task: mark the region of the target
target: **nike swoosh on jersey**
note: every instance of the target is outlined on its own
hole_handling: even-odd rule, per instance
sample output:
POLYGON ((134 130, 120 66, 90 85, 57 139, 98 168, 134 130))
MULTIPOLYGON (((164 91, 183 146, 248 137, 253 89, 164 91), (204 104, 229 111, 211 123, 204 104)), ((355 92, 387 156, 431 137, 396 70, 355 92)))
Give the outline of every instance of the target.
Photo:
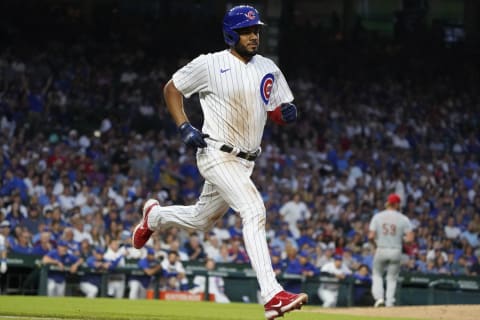
POLYGON ((228 69, 220 69, 220 72, 223 73, 224 73, 230 70, 230 68, 226 68, 228 69))

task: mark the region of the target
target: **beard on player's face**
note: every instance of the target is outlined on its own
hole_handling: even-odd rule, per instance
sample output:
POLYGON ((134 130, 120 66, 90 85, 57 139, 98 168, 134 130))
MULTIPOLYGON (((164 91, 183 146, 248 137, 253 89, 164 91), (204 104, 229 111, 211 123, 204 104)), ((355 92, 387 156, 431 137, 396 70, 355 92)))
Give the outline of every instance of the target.
POLYGON ((240 42, 236 42, 238 43, 234 46, 235 51, 241 56, 248 59, 251 58, 257 54, 258 50, 257 48, 249 50, 244 44, 243 46, 240 42))

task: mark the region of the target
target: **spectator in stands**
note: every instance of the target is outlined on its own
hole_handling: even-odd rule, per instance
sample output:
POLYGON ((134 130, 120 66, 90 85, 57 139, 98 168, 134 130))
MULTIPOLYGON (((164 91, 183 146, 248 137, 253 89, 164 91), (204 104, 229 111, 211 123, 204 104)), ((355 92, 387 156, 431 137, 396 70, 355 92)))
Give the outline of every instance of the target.
POLYGON ((447 262, 442 255, 440 255, 435 258, 435 263, 438 275, 439 274, 444 274, 448 275, 450 274, 450 270, 449 266, 447 262))
POLYGON ((75 208, 75 198, 72 191, 73 187, 68 184, 64 186, 61 194, 57 196, 57 200, 59 204, 62 211, 64 212, 68 212, 75 208))
POLYGON ((43 256, 47 254, 54 249, 54 243, 51 239, 51 233, 48 231, 42 231, 40 235, 39 239, 34 245, 32 250, 32 254, 37 255, 43 256))
POLYGON ((318 290, 318 295, 323 303, 323 307, 335 307, 337 304, 339 290, 340 286, 338 282, 339 281, 343 280, 352 273, 350 269, 343 265, 342 256, 338 255, 334 255, 334 261, 326 264, 321 268, 321 273, 331 276, 333 280, 322 282, 318 290))
POLYGON ((61 239, 63 232, 63 227, 60 221, 52 221, 51 224, 50 231, 52 235, 53 239, 57 241, 61 239))
POLYGON ((74 240, 74 232, 72 227, 66 227, 63 231, 61 239, 67 243, 69 252, 70 253, 77 256, 80 256, 80 243, 74 240))
POLYGON ((433 248, 430 248, 432 249, 428 251, 427 256, 427 260, 436 260, 438 256, 442 256, 443 260, 445 261, 449 260, 448 259, 447 253, 443 250, 443 246, 442 243, 438 242, 436 242, 433 244, 433 248))
POLYGON ((92 245, 95 247, 105 247, 106 245, 106 241, 104 237, 103 238, 102 226, 98 226, 97 224, 94 224, 91 229, 90 234, 92 238, 92 245))
POLYGON ((462 276, 464 275, 468 275, 471 273, 471 269, 469 269, 466 257, 462 255, 455 261, 454 259, 450 266, 450 270, 452 275, 456 276, 458 275, 462 276))
POLYGON ((461 239, 465 239, 468 243, 468 244, 474 248, 478 247, 479 245, 479 240, 477 227, 474 221, 471 221, 468 225, 467 230, 461 233, 460 238, 461 239))
POLYGON ((22 73, 22 79, 23 89, 26 95, 28 103, 28 121, 30 125, 28 133, 31 138, 39 129, 42 123, 42 114, 49 114, 48 106, 47 101, 47 93, 52 83, 53 78, 51 75, 43 85, 37 82, 32 83, 26 73, 22 73))
POLYGON ((92 254, 86 260, 86 264, 89 269, 81 278, 79 286, 81 291, 84 293, 87 298, 93 298, 97 297, 101 287, 102 273, 106 272, 112 268, 112 264, 106 261, 103 256, 106 250, 100 247, 96 247, 92 252, 92 254))
POLYGON ((421 249, 418 253, 418 256, 415 262, 415 269, 418 271, 422 272, 426 272, 427 268, 427 254, 426 250, 421 249))
POLYGON ((232 258, 229 254, 229 245, 226 243, 222 243, 220 246, 220 254, 217 258, 216 262, 219 263, 228 263, 232 262, 232 258))
POLYGON ((81 257, 84 261, 88 260, 86 259, 92 255, 93 248, 90 244, 87 239, 85 239, 79 243, 79 257, 81 257))
POLYGON ((298 240, 296 240, 298 247, 300 251, 303 250, 310 248, 315 248, 316 246, 316 242, 314 238, 314 229, 311 225, 306 225, 300 228, 300 236, 296 238, 298 240))
POLYGON ((67 223, 64 215, 61 209, 58 205, 57 205, 52 208, 52 211, 49 219, 46 220, 50 222, 50 224, 57 222, 60 224, 63 232, 63 229, 67 227, 68 224, 67 223))
POLYGON ((453 216, 450 216, 448 219, 447 224, 444 228, 445 236, 446 238, 451 239, 458 239, 461 233, 461 231, 459 227, 455 225, 455 220, 453 216))
POLYGON ((305 202, 301 199, 301 195, 298 193, 296 193, 291 200, 282 205, 279 210, 279 214, 284 219, 282 220, 288 223, 289 229, 292 234, 294 238, 300 237, 300 231, 297 226, 298 221, 305 221, 310 219, 311 215, 310 211, 307 206, 305 202))
MULTIPOLYGON (((20 176, 15 173, 13 169, 7 168, 3 176, 3 180, 0 189, 0 196, 11 196, 15 204, 13 207, 14 214, 19 217, 18 212, 19 210, 24 218, 26 217, 26 208, 20 203, 28 200, 28 191, 27 186, 20 176)), ((11 207, 7 207, 7 215, 11 211, 11 207)))
POLYGON ((40 223, 41 224, 45 222, 41 216, 41 212, 38 206, 34 205, 30 205, 28 210, 28 217, 26 218, 22 224, 26 227, 30 234, 34 234, 38 231, 39 227, 40 223))
POLYGON ((474 248, 468 244, 467 244, 465 245, 464 246, 464 252, 463 256, 467 259, 467 265, 470 266, 474 264, 478 261, 478 258, 474 251, 474 248))
POLYGON ((249 263, 249 259, 245 249, 242 243, 242 240, 238 239, 232 239, 231 244, 228 252, 230 261, 234 263, 241 263, 239 264, 249 263))
POLYGON ((218 220, 217 221, 215 225, 212 230, 218 238, 220 242, 226 241, 230 239, 231 238, 229 230, 225 227, 225 223, 226 219, 223 218, 218 220))
POLYGON ((277 276, 281 275, 284 271, 286 267, 285 263, 282 261, 281 252, 277 250, 273 250, 271 253, 272 266, 273 270, 277 276))
POLYGON ((321 244, 320 243, 318 246, 317 244, 317 252, 319 252, 318 256, 317 254, 317 259, 315 264, 317 268, 321 269, 323 266, 329 263, 334 261, 334 247, 332 246, 325 246, 325 250, 321 244))
POLYGON ((476 276, 480 275, 480 264, 477 260, 477 262, 471 265, 469 269, 469 274, 475 276, 476 276))
POLYGON ((146 248, 147 255, 143 258, 138 261, 138 267, 145 273, 142 275, 130 275, 128 280, 129 292, 129 299, 145 299, 148 287, 155 281, 159 282, 156 277, 162 275, 162 266, 159 260, 155 258, 155 250, 150 247, 146 248))
POLYGON ((200 242, 199 236, 197 232, 192 232, 189 237, 188 241, 185 243, 184 247, 189 258, 189 261, 203 261, 206 257, 206 255, 203 246, 200 242))
POLYGON ((66 278, 65 272, 76 273, 78 268, 83 262, 83 260, 72 254, 68 253, 68 244, 64 241, 59 241, 57 245, 57 249, 50 251, 47 255, 43 256, 42 261, 43 264, 52 266, 56 269, 51 268, 48 272, 47 292, 48 296, 65 296, 66 278))
POLYGON ((241 218, 239 214, 236 214, 234 217, 234 222, 228 229, 230 236, 231 239, 240 238, 242 238, 243 234, 243 227, 241 218))
POLYGON ((75 242, 80 243, 84 240, 88 240, 87 241, 90 245, 93 244, 93 239, 91 233, 85 230, 85 222, 81 215, 77 214, 70 219, 70 221, 73 230, 74 236, 73 238, 75 242))
POLYGON ((283 252, 286 251, 286 247, 289 245, 294 247, 294 248, 298 250, 298 246, 297 243, 294 238, 288 236, 288 231, 286 230, 279 230, 275 238, 271 240, 270 246, 275 249, 283 252))
MULTIPOLYGON (((9 221, 12 229, 16 227, 17 225, 22 226, 24 221, 28 215, 27 207, 22 203, 22 199, 18 194, 14 194, 12 198, 13 200, 10 205, 6 207, 5 211, 6 215, 5 214, 5 219, 9 221)), ((6 175, 8 177, 8 169, 6 175)))
POLYGON ((166 251, 167 254, 164 256, 168 255, 169 250, 170 251, 174 251, 177 252, 180 261, 189 261, 189 257, 187 253, 182 249, 180 247, 180 243, 178 239, 173 239, 175 240, 172 240, 169 247, 166 251))
POLYGON ((32 247, 31 240, 31 236, 29 232, 24 228, 19 227, 20 231, 16 233, 16 236, 14 244, 11 247, 12 252, 23 254, 32 254, 33 249, 32 247))
POLYGON ((347 249, 343 251, 343 264, 348 268, 351 270, 356 270, 359 268, 360 264, 358 260, 353 256, 351 250, 349 249, 347 249))
POLYGON ((433 260, 427 260, 425 270, 422 271, 426 273, 429 274, 437 274, 438 272, 436 264, 435 259, 431 259, 433 260))
POLYGON ((164 259, 161 264, 162 268, 164 271, 165 282, 165 286, 166 290, 183 291, 188 290, 188 280, 186 277, 185 270, 182 263, 180 262, 178 254, 176 251, 170 251, 168 254, 167 259, 164 259))
POLYGON ((205 238, 204 245, 206 257, 210 258, 216 261, 219 257, 220 255, 220 242, 217 236, 214 232, 210 232, 205 234, 205 238))
MULTIPOLYGON (((208 294, 214 294, 215 302, 220 303, 229 303, 230 300, 225 293, 224 286, 224 280, 221 276, 213 275, 209 274, 208 279, 208 294)), ((196 275, 193 280, 193 288, 188 291, 193 294, 200 293, 206 293, 206 276, 202 275, 196 275)), ((216 264, 214 260, 210 258, 207 258, 205 264, 206 271, 209 272, 215 271, 216 267, 216 264)))

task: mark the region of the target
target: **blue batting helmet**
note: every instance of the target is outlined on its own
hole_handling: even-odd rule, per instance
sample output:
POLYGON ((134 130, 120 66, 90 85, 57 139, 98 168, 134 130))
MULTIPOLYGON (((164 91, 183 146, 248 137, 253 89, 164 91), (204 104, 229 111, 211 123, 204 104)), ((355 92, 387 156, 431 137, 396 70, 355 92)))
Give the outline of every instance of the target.
POLYGON ((234 30, 257 25, 264 25, 264 23, 260 20, 260 16, 258 11, 254 7, 246 5, 241 5, 231 8, 225 15, 223 21, 223 30, 224 40, 226 44, 230 46, 234 46, 239 40, 239 34, 234 30))

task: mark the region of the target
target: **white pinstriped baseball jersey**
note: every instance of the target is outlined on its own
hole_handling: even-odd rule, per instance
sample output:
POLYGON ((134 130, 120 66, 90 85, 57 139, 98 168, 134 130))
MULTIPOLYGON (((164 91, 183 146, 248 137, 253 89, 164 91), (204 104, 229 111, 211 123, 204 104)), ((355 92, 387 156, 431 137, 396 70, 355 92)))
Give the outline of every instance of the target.
POLYGON ((293 101, 293 95, 283 74, 272 60, 257 54, 246 64, 236 57, 228 49, 221 51, 199 56, 174 74, 172 78, 176 88, 187 98, 198 92, 204 116, 204 123, 201 131, 207 134, 212 138, 229 144, 245 151, 255 152, 259 148, 267 117, 267 111, 271 111, 281 104, 293 101))

